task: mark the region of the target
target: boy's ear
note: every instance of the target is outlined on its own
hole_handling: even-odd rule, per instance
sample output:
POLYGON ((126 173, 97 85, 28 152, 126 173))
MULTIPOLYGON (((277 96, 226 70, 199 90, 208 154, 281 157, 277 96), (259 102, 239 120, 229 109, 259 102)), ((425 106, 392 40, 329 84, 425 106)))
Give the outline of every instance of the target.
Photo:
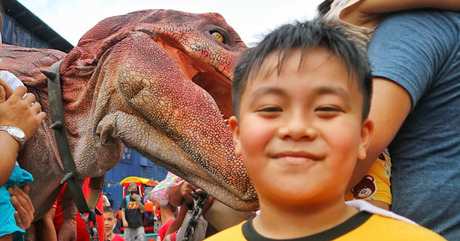
POLYGON ((361 138, 358 153, 358 159, 361 160, 365 159, 367 155, 367 150, 370 144, 370 143, 374 128, 374 124, 371 120, 367 119, 366 119, 362 126, 361 133, 361 138))
POLYGON ((242 155, 240 139, 240 135, 238 121, 236 117, 237 116, 234 116, 230 117, 228 122, 229 124, 229 126, 232 132, 233 137, 233 141, 235 148, 235 153, 237 156, 241 156, 242 155))

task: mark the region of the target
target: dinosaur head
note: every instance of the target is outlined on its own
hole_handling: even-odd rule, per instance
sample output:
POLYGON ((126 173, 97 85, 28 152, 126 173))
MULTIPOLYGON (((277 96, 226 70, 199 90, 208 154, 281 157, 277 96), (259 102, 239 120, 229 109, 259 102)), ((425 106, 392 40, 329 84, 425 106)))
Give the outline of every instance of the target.
POLYGON ((157 44, 169 53, 186 77, 211 95, 219 107, 224 119, 228 119, 233 113, 231 97, 231 89, 232 71, 236 58, 246 47, 234 29, 228 25, 220 14, 216 13, 193 14, 170 10, 158 10, 157 12, 143 19, 137 24, 136 29, 144 32, 150 34, 157 44), (178 24, 170 24, 173 22, 178 24))
MULTIPOLYGON (((65 76, 69 77, 78 73, 91 76, 85 87, 92 96, 93 101, 86 130, 87 136, 81 142, 82 149, 77 147, 77 156, 92 154, 99 162, 112 163, 100 169, 104 171, 115 165, 113 155, 103 154, 113 152, 122 141, 127 147, 134 149, 146 157, 206 191, 222 202, 238 210, 251 210, 258 206, 255 190, 247 174, 241 158, 235 155, 231 132, 224 120, 233 115, 231 100, 231 87, 232 71, 236 58, 246 47, 237 34, 225 21, 221 15, 215 13, 193 14, 170 10, 148 10, 110 18, 102 21, 86 34, 64 62, 68 61, 65 76), (88 70, 86 66, 95 66, 88 70)), ((77 164, 77 166, 86 167, 87 174, 96 169, 93 165, 77 164)), ((85 170, 78 170, 84 174, 85 170)))

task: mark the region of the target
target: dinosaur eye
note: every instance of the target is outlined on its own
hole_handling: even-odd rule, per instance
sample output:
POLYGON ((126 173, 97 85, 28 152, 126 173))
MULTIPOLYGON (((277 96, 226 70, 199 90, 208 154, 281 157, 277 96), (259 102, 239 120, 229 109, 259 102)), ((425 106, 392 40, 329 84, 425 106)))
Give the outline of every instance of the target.
POLYGON ((212 31, 211 34, 216 40, 222 43, 225 43, 225 37, 220 33, 216 31, 212 31))

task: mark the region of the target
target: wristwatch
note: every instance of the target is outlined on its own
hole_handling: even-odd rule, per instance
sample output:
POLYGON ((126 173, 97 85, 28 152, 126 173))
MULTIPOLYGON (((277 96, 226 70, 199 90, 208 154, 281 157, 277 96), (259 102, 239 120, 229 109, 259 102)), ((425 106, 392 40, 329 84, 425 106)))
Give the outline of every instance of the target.
POLYGON ((25 134, 20 128, 12 126, 0 126, 0 131, 4 131, 8 133, 12 138, 19 142, 20 145, 19 150, 22 148, 25 143, 26 139, 26 135, 25 134))

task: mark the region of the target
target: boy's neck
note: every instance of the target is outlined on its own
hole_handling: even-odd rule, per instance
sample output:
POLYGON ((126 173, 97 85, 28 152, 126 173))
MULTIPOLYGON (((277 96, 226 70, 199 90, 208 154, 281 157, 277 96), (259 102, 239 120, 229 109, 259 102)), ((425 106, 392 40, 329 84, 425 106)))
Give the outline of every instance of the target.
POLYGON ((111 240, 111 238, 112 240, 115 236, 113 232, 109 234, 108 233, 107 238, 111 240))
POLYGON ((160 211, 162 225, 166 224, 169 220, 174 219, 175 219, 175 214, 170 211, 162 209, 160 211))
POLYGON ((345 204, 344 199, 339 202, 326 204, 326 203, 305 207, 290 207, 282 206, 282 208, 277 205, 273 205, 269 203, 265 203, 261 201, 260 205, 261 213, 253 221, 253 226, 258 233, 269 238, 278 239, 291 239, 309 236, 332 228, 342 223, 347 220, 358 212, 356 209, 345 204))

